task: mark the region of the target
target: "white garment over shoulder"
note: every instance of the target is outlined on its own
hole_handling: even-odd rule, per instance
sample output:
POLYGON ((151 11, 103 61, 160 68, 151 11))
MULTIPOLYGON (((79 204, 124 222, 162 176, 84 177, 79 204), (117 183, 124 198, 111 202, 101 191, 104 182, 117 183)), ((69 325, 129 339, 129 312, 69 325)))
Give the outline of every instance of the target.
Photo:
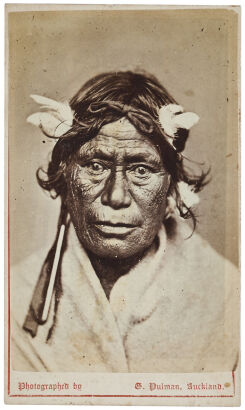
POLYGON ((214 250, 197 233, 186 239, 191 234, 186 224, 179 221, 174 235, 167 237, 164 225, 158 233, 159 245, 157 250, 150 249, 139 263, 127 274, 119 278, 112 289, 109 301, 85 251, 79 241, 73 226, 69 227, 67 247, 62 260, 61 273, 62 292, 51 337, 47 340, 47 335, 54 322, 54 300, 51 307, 48 320, 44 325, 39 325, 37 334, 34 338, 22 328, 35 285, 40 272, 40 267, 46 255, 42 252, 34 255, 11 271, 11 328, 12 332, 11 349, 11 364, 13 369, 22 371, 83 372, 192 372, 229 371, 233 369, 238 358, 239 310, 239 277, 238 270, 214 250))

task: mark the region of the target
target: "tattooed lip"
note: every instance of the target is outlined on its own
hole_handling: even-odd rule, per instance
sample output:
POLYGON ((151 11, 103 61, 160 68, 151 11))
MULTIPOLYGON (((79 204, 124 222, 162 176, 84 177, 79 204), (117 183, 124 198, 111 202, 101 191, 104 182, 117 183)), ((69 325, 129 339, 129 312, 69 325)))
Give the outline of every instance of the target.
POLYGON ((114 223, 107 221, 96 221, 94 224, 97 229, 102 233, 108 236, 125 236, 132 232, 138 225, 134 224, 118 222, 119 223, 114 223))
POLYGON ((138 225, 136 224, 127 223, 119 222, 102 221, 96 221, 95 223, 96 225, 100 225, 116 227, 116 226, 119 227, 135 227, 138 225))

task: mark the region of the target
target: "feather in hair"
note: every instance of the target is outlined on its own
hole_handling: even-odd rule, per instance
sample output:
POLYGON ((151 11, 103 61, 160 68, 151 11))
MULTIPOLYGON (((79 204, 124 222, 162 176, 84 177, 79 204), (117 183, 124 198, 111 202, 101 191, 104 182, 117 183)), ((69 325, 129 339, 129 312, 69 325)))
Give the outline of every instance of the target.
MULTIPOLYGON (((180 197, 184 204, 189 208, 190 208, 196 205, 200 202, 200 199, 198 195, 194 192, 193 191, 189 185, 183 181, 181 181, 177 183, 177 187, 179 192, 180 197)), ((177 215, 180 216, 180 214, 179 210, 177 206, 176 200, 173 196, 169 196, 167 199, 167 205, 165 213, 165 218, 167 219, 173 215, 177 215)))
POLYGON ((65 134, 72 127, 73 121, 73 112, 69 106, 68 102, 59 102, 49 98, 37 95, 31 95, 31 98, 36 102, 42 106, 40 108, 45 112, 38 112, 29 116, 26 121, 36 126, 40 127, 44 134, 52 138, 58 138, 65 134))
POLYGON ((177 128, 183 128, 188 130, 193 126, 199 121, 199 117, 197 114, 190 112, 186 112, 175 116, 175 123, 177 128))
POLYGON ((182 106, 174 104, 169 104, 160 108, 159 113, 159 120, 162 127, 168 136, 173 137, 179 128, 183 128, 188 130, 199 121, 199 117, 197 114, 190 112, 183 113, 184 110, 182 106))
POLYGON ((197 205, 200 201, 200 199, 198 195, 194 192, 193 191, 189 185, 183 181, 182 181, 177 184, 178 186, 179 193, 182 200, 187 207, 190 208, 195 205, 197 205))

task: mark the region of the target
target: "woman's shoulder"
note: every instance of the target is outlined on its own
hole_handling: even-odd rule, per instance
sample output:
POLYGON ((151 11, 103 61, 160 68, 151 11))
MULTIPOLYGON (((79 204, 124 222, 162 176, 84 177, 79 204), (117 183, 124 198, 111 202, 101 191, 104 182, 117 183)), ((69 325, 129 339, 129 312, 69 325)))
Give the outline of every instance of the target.
POLYGON ((206 239, 202 237, 199 233, 190 226, 187 221, 180 218, 176 218, 166 222, 166 228, 169 247, 174 249, 175 254, 177 258, 179 257, 186 260, 186 265, 191 264, 192 267, 197 265, 203 267, 214 267, 218 269, 224 270, 224 267, 234 270, 239 270, 224 255, 217 252, 206 239))
MULTIPOLYGON (((175 234, 170 237, 168 243, 169 250, 166 254, 168 257, 166 261, 166 267, 168 267, 169 275, 174 277, 174 283, 182 285, 188 289, 187 293, 199 297, 207 306, 207 310, 215 309, 220 301, 220 309, 223 305, 231 312, 239 312, 240 286, 240 272, 239 268, 226 258, 218 253, 208 242, 197 233, 192 231, 185 221, 176 221, 174 230, 175 234)), ((166 274, 163 264, 162 271, 162 277, 164 278, 166 274)))
POLYGON ((9 282, 10 280, 10 297, 11 315, 18 323, 22 325, 29 306, 34 289, 41 270, 42 265, 46 255, 47 251, 45 248, 42 248, 33 253, 16 264, 12 265, 10 269, 9 282))
POLYGON ((10 325, 11 331, 11 364, 13 369, 21 371, 32 371, 43 370, 39 360, 33 348, 32 343, 31 336, 23 330, 23 326, 25 319, 32 297, 34 289, 40 273, 41 268, 48 249, 42 248, 23 259, 19 262, 11 266, 9 279, 10 283, 10 325))

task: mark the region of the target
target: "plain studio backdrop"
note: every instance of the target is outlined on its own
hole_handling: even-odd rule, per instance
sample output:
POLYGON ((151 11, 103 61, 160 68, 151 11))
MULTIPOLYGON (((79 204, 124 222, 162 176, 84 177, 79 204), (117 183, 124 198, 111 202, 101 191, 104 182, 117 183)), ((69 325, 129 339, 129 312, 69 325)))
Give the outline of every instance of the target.
POLYGON ((230 9, 176 9, 119 10, 109 6, 103 10, 90 10, 82 9, 74 11, 37 11, 10 13, 8 23, 9 31, 8 112, 10 228, 10 247, 11 263, 17 263, 41 247, 50 248, 55 236, 60 204, 59 200, 53 200, 38 186, 35 174, 38 167, 45 165, 55 142, 45 137, 40 130, 26 123, 27 116, 37 111, 39 106, 30 99, 30 94, 37 94, 59 100, 70 99, 86 80, 102 72, 124 70, 143 69, 155 75, 185 110, 196 112, 200 117, 200 121, 191 131, 184 155, 198 162, 205 163, 205 169, 211 166, 211 182, 200 194, 201 201, 196 211, 199 222, 197 230, 218 252, 237 264, 238 260, 238 168, 237 45, 237 13, 230 9))

